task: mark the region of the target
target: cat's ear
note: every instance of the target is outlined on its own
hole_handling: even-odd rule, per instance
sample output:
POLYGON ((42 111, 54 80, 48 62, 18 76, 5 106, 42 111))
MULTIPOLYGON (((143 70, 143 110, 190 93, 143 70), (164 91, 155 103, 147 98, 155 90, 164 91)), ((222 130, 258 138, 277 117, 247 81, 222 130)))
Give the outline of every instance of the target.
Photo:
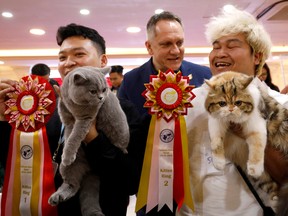
POLYGON ((85 77, 83 75, 79 74, 75 74, 73 78, 73 81, 75 85, 82 85, 87 81, 85 77))
POLYGON ((214 89, 214 85, 212 81, 210 80, 205 79, 204 81, 210 88, 214 89))
POLYGON ((111 67, 103 67, 105 68, 100 68, 101 73, 105 75, 109 73, 110 73, 111 69, 111 67))
POLYGON ((242 75, 242 76, 238 78, 240 79, 234 79, 233 77, 233 81, 236 85, 241 86, 242 86, 242 89, 244 89, 252 82, 253 78, 252 76, 242 75))

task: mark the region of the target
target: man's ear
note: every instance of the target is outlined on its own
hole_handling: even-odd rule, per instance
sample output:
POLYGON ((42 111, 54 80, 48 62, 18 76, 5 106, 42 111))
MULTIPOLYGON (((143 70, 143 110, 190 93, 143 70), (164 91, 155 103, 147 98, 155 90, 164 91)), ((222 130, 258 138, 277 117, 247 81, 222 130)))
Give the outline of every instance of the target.
POLYGON ((151 47, 151 43, 147 40, 145 43, 146 48, 148 52, 148 54, 152 56, 153 55, 153 51, 151 47))
POLYGON ((254 63, 255 65, 259 65, 261 61, 261 60, 263 57, 263 53, 255 53, 254 56, 254 63))
POLYGON ((100 58, 101 58, 101 67, 105 67, 107 64, 108 60, 106 54, 102 54, 100 58))

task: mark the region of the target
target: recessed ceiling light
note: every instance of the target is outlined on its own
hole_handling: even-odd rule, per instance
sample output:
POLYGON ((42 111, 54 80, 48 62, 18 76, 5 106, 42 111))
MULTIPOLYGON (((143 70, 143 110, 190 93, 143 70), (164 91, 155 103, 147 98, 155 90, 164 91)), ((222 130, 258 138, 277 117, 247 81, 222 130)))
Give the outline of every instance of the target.
POLYGON ((45 33, 45 31, 41 29, 30 29, 30 33, 36 35, 44 35, 45 33))
POLYGON ((275 60, 279 60, 281 58, 278 56, 273 56, 272 59, 275 60))
POLYGON ((89 15, 90 13, 90 11, 86 9, 81 9, 80 12, 80 14, 85 15, 89 15))
POLYGON ((159 14, 165 10, 162 9, 157 9, 153 12, 155 12, 155 14, 159 14))
POLYGON ((2 16, 8 18, 14 17, 13 16, 13 14, 9 12, 2 12, 2 16))
POLYGON ((142 30, 138 27, 129 27, 125 30, 130 33, 137 33, 141 31, 142 30))

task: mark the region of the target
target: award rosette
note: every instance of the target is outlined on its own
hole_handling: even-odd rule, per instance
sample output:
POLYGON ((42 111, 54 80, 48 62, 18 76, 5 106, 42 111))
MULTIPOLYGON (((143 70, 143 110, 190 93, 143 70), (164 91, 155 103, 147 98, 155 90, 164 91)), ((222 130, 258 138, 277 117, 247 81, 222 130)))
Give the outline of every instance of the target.
POLYGON ((6 167, 3 191, 1 203, 1 216, 22 216, 31 215, 44 216, 57 215, 57 209, 48 204, 48 199, 51 194, 55 192, 54 179, 54 175, 52 165, 52 159, 48 142, 45 125, 53 114, 56 106, 56 100, 53 88, 47 80, 38 76, 32 75, 21 78, 14 87, 15 91, 7 94, 5 117, 12 126, 7 163, 6 167))
POLYGON ((183 76, 180 71, 176 73, 172 70, 168 70, 165 72, 161 72, 157 75, 151 75, 149 84, 145 84, 146 89, 142 94, 146 99, 144 107, 149 108, 149 112, 152 116, 149 129, 143 165, 136 206, 136 212, 146 205, 146 212, 148 212, 158 205, 158 212, 166 204, 173 213, 173 200, 177 203, 179 211, 184 203, 194 211, 194 206, 190 190, 188 150, 188 145, 185 120, 183 115, 187 115, 187 109, 193 106, 191 103, 195 96, 192 92, 193 86, 189 85, 189 78, 183 76))

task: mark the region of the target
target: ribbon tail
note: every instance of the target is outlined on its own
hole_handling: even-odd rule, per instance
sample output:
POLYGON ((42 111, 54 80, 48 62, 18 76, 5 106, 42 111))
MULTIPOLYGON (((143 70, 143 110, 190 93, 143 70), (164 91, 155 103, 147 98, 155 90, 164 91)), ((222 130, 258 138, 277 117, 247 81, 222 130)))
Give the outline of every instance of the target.
POLYGON ((42 203, 38 203, 41 205, 42 209, 42 216, 51 216, 49 215, 57 216, 57 207, 53 206, 51 206, 48 202, 49 197, 55 192, 54 175, 54 171, 52 163, 51 154, 48 142, 48 139, 46 131, 46 127, 42 127, 42 128, 43 129, 39 130, 40 134, 39 139, 39 144, 43 143, 42 147, 43 149, 42 153, 42 158, 43 166, 41 170, 42 172, 40 176, 43 176, 41 180, 42 184, 41 186, 42 190, 42 199, 38 200, 42 203))
POLYGON ((178 206, 179 210, 182 206, 184 199, 184 189, 183 170, 183 154, 182 147, 183 143, 182 136, 185 131, 181 130, 181 127, 180 122, 178 117, 175 121, 175 132, 174 151, 174 184, 173 189, 174 187, 174 199, 178 206))
POLYGON ((159 157, 159 171, 158 169, 159 177, 159 193, 158 210, 159 212, 166 203, 167 207, 173 212, 173 181, 174 183, 173 175, 174 171, 173 164, 173 149, 175 129, 174 119, 168 122, 164 119, 160 119, 161 125, 158 138, 159 145, 159 149, 158 153, 159 157))
POLYGON ((1 205, 1 215, 6 216, 35 215, 44 216, 53 215, 57 216, 57 208, 48 204, 48 198, 55 190, 51 156, 48 142, 46 134, 45 126, 43 128, 37 131, 28 133, 13 129, 11 133, 9 152, 6 168, 7 168, 5 175, 4 182, 3 199, 1 205), (50 168, 52 172, 47 172, 50 168))
MULTIPOLYGON (((184 202, 194 213, 194 204, 191 193, 190 184, 189 165, 188 146, 188 142, 187 135, 186 130, 187 132, 185 118, 182 116, 180 116, 180 123, 181 133, 182 143, 183 161, 183 168, 184 186, 184 202)), ((180 210, 180 209, 181 208, 177 209, 180 210)))
POLYGON ((158 185, 159 183, 159 154, 158 156, 159 148, 159 136, 160 127, 159 120, 156 120, 155 125, 155 127, 153 141, 152 155, 150 173, 149 179, 148 196, 147 200, 146 213, 147 213, 153 209, 158 204, 158 200, 157 198, 159 195, 158 185))
POLYGON ((154 136, 156 120, 156 116, 152 114, 152 118, 150 123, 146 147, 144 158, 141 175, 139 187, 135 209, 135 212, 137 212, 146 205, 147 201, 148 193, 149 182, 151 163, 152 157, 152 153, 154 136))
POLYGON ((16 141, 19 140, 20 135, 20 131, 13 129, 12 129, 10 137, 10 141, 7 161, 5 173, 1 204, 1 215, 4 216, 8 215, 7 216, 11 215, 20 216, 19 208, 13 208, 13 206, 18 204, 19 207, 20 197, 21 196, 14 191, 20 191, 20 184, 14 184, 14 182, 20 182, 20 162, 19 158, 20 150, 20 146, 19 142, 16 141))

